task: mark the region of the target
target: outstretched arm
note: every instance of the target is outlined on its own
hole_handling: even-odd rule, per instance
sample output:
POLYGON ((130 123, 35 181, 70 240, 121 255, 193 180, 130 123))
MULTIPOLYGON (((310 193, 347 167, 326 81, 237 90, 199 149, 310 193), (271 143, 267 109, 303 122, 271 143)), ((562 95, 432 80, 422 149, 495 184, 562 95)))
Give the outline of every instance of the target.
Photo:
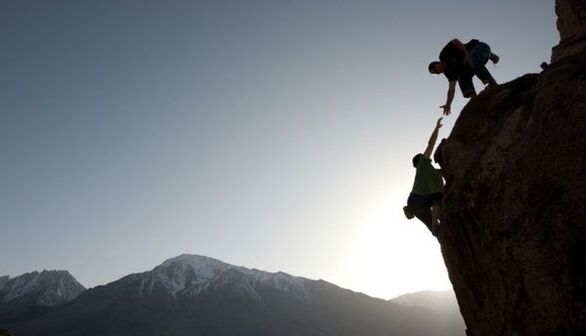
POLYGON ((442 126, 441 122, 443 118, 439 118, 436 124, 436 126, 428 142, 428 145, 423 155, 428 159, 430 159, 437 140, 439 128, 443 127, 442 126))
POLYGON ((447 95, 446 104, 439 107, 443 109, 443 114, 447 116, 451 113, 451 104, 453 100, 455 91, 455 88, 457 81, 450 81, 448 90, 447 95))

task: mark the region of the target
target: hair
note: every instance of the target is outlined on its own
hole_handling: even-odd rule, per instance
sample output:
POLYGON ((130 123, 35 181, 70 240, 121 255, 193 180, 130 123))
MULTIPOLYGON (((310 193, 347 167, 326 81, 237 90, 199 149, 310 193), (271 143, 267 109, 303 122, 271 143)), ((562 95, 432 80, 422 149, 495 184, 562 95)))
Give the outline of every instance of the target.
POLYGON ((434 61, 429 64, 428 69, 430 73, 434 73, 435 67, 436 65, 441 64, 441 62, 435 61, 434 61))
POLYGON ((418 154, 417 154, 413 157, 412 162, 414 167, 416 168, 418 163, 420 159, 420 158, 424 155, 420 153, 418 154))

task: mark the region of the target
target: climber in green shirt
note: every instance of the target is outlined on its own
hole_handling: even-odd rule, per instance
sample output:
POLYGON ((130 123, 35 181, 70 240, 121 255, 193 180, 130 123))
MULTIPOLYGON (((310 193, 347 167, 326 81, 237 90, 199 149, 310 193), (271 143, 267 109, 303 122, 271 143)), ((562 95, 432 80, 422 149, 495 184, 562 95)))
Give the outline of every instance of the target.
POLYGON ((436 235, 439 222, 440 201, 443 195, 444 182, 440 170, 433 167, 431 163, 431 156, 437 140, 439 128, 442 126, 441 122, 443 118, 439 118, 435 128, 428 142, 428 146, 423 154, 417 154, 413 159, 413 165, 416 169, 416 175, 414 181, 413 187, 404 210, 408 218, 413 218, 413 215, 423 222, 434 235, 436 235))

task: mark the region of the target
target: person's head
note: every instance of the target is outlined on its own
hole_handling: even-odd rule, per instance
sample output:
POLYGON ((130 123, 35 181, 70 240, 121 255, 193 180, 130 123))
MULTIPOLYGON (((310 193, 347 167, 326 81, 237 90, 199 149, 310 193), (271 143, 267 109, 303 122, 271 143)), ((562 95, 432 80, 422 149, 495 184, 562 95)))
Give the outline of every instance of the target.
POLYGON ((417 154, 413 157, 412 162, 414 167, 417 168, 417 165, 420 159, 420 158, 424 155, 420 153, 418 154, 417 154))
POLYGON ((434 61, 429 64, 428 69, 431 74, 442 74, 444 71, 445 73, 446 67, 447 67, 445 63, 434 61))

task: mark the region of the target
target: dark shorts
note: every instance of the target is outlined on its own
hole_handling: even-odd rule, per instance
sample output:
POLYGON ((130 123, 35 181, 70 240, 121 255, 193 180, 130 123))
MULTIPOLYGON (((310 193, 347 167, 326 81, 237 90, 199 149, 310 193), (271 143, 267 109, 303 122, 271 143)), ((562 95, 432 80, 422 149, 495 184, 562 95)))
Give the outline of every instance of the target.
POLYGON ((431 207, 432 207, 434 201, 440 201, 443 195, 442 193, 434 193, 432 194, 422 195, 410 194, 408 201, 408 206, 411 211, 414 215, 416 217, 427 226, 428 229, 435 235, 433 228, 433 223, 431 207))
POLYGON ((443 193, 432 193, 434 194, 420 195, 414 194, 410 194, 408 199, 407 204, 412 211, 415 212, 418 210, 427 209, 431 208, 433 202, 441 200, 443 193))

